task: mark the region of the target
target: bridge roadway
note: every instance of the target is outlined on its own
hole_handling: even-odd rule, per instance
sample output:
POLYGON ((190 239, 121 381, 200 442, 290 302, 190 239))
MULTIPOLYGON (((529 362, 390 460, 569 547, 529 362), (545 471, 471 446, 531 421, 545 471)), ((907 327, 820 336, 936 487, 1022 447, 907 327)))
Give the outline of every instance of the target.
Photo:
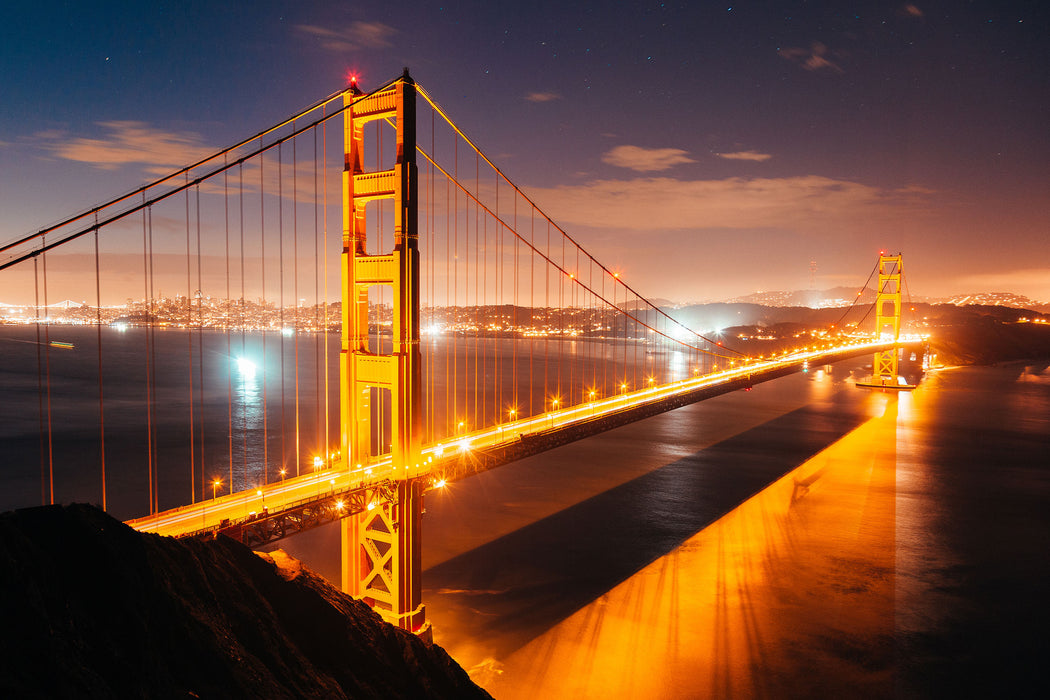
MULTIPOLYGON (((723 371, 615 395, 461 435, 424 448, 422 462, 417 465, 392 465, 388 454, 348 469, 338 462, 306 474, 127 521, 136 530, 177 537, 229 535, 253 547, 330 522, 390 500, 395 495, 393 479, 408 477, 431 478, 431 489, 452 481, 656 414, 798 371, 806 364, 827 364, 893 347, 893 341, 859 340, 832 348, 803 351, 769 360, 753 361, 723 371)), ((920 345, 921 338, 902 338, 900 345, 920 345)))

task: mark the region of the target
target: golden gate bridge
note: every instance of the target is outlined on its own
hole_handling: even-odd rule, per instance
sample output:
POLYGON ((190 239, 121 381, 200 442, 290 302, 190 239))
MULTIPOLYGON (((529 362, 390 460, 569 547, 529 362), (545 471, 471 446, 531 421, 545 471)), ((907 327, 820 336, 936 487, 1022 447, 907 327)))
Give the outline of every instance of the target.
POLYGON ((254 547, 334 520, 342 523, 343 589, 371 604, 388 621, 418 633, 428 630, 420 586, 423 494, 457 479, 658 413, 820 364, 873 353, 873 385, 898 389, 898 356, 908 339, 900 335, 902 258, 879 256, 875 334, 845 333, 811 345, 753 358, 687 327, 644 297, 541 211, 459 128, 406 72, 367 94, 354 83, 262 132, 152 183, 1 246, 3 280, 33 286, 38 377, 36 405, 21 408, 39 414, 41 502, 54 504, 63 494, 55 435, 63 423, 63 398, 97 404, 97 434, 90 452, 77 454, 79 482, 89 465, 98 502, 105 508, 114 488, 145 495, 122 516, 136 529, 174 536, 230 535, 254 547), (94 298, 78 308, 75 320, 95 329, 93 342, 78 342, 74 352, 94 358, 96 375, 61 390, 63 355, 73 344, 61 339, 48 299, 94 298), (141 426, 136 474, 113 481, 114 416, 130 411, 141 426), (177 356, 178 389, 163 380, 177 356), (326 340, 338 330, 338 352, 326 340), (167 433, 181 436, 176 449, 167 433))

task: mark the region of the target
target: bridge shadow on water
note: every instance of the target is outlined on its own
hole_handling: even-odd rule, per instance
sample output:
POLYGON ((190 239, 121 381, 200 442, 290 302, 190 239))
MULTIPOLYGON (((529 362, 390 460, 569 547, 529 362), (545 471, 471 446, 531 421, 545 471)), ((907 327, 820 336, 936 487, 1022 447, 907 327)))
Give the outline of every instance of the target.
POLYGON ((870 417, 846 402, 834 401, 828 404, 810 404, 620 485, 424 571, 424 597, 440 643, 459 655, 502 659, 681 544, 762 489, 862 424, 870 417))

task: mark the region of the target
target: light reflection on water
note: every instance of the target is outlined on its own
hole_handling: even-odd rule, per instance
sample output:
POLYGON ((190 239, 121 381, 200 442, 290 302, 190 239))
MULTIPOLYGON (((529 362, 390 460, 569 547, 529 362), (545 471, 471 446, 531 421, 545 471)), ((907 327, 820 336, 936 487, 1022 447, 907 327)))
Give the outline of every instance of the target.
POLYGON ((775 695, 790 687, 792 696, 844 692, 853 695, 892 693, 894 582, 895 484, 897 397, 882 396, 883 415, 869 421, 742 504, 666 556, 660 558, 506 659, 501 674, 482 679, 497 697, 745 697, 775 695), (833 669, 832 675, 812 674, 812 668, 833 669), (799 664, 798 654, 809 656, 805 664, 799 664))
MULTIPOLYGON (((527 618, 557 614, 559 598, 574 595, 600 560, 584 563, 572 581, 560 579, 557 567, 514 569, 514 579, 497 572, 513 565, 510 548, 491 548, 474 562, 492 567, 492 576, 448 575, 456 566, 440 565, 429 572, 445 585, 462 585, 466 590, 431 591, 428 600, 437 638, 495 697, 1046 697, 1045 642, 1050 615, 1044 599, 1050 564, 1044 555, 1050 538, 1050 462, 1050 393, 1041 379, 1046 363, 941 371, 912 393, 852 393, 864 418, 857 428, 797 464, 801 465, 664 555, 636 569, 535 633, 527 618)), ((784 427, 803 425, 788 415, 741 437, 716 462, 723 473, 769 452, 784 427)), ((635 507, 658 520, 683 518, 701 506, 685 495, 692 469, 673 472, 682 494, 633 493, 635 507)), ((593 529, 567 527, 575 520, 557 522, 564 541, 535 559, 558 562, 561 547, 573 550, 573 538, 594 536, 593 529)), ((625 543, 606 519, 590 556, 625 543)), ((544 531, 530 526, 530 534, 515 544, 514 557, 530 556, 531 539, 544 531)), ((707 480, 693 494, 733 488, 731 479, 707 480)), ((821 378, 814 373, 805 389, 818 405, 821 378)), ((842 390, 827 398, 840 403, 842 390)))
MULTIPOLYGON (((262 460, 258 458, 247 459, 249 448, 246 443, 251 441, 253 448, 258 440, 256 436, 263 435, 267 427, 263 396, 263 387, 266 380, 265 365, 261 368, 251 360, 243 357, 238 357, 235 361, 238 371, 233 373, 232 386, 233 392, 231 410, 234 433, 242 438, 240 448, 243 460, 243 470, 236 474, 232 490, 236 491, 251 485, 260 485, 267 481, 262 460)), ((257 452, 263 451, 258 447, 257 452)))

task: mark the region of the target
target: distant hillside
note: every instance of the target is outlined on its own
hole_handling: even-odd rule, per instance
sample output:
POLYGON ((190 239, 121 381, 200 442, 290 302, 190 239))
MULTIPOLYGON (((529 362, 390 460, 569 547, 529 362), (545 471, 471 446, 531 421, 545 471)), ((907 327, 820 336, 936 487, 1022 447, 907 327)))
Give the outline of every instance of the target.
POLYGON ((1034 310, 1038 311, 1050 305, 1038 303, 1025 296, 1007 292, 996 292, 994 293, 981 293, 965 294, 942 298, 928 299, 929 303, 945 303, 957 306, 969 306, 973 305, 984 306, 1002 306, 1020 309, 1034 310))
MULTIPOLYGON (((848 306, 857 298, 858 288, 838 287, 824 290, 809 290, 758 292, 729 300, 727 303, 742 303, 781 307, 806 307, 815 308, 848 306)), ((865 289, 859 301, 869 303, 874 301, 875 293, 872 289, 865 289)))
POLYGON ((670 300, 658 298, 647 300, 647 302, 635 300, 616 305, 624 311, 631 311, 651 308, 651 306, 660 307, 668 307, 674 305, 670 300))
MULTIPOLYGON (((664 309, 667 313, 690 328, 702 331, 714 331, 739 326, 773 327, 779 324, 802 324, 810 327, 827 326, 843 316, 846 308, 828 308, 818 309, 805 306, 793 306, 789 307, 769 306, 752 303, 711 303, 664 309)), ((864 310, 856 310, 850 314, 853 320, 859 320, 864 310)))
POLYGON ((963 307, 947 304, 929 306, 927 325, 931 338, 931 346, 942 363, 949 364, 989 364, 1017 359, 1050 358, 1050 323, 1033 323, 1020 321, 1031 316, 1030 311, 1000 306, 971 305, 963 307))
POLYGON ((279 552, 265 558, 228 538, 209 541, 178 540, 139 533, 90 506, 76 505, 35 508, 0 514, 0 698, 489 698, 441 648, 384 622, 364 604, 344 594, 279 552))
MULTIPOLYGON (((913 303, 905 306, 903 312, 906 329, 931 335, 932 350, 947 364, 985 364, 1015 359, 1050 357, 1050 323, 1032 323, 1025 320, 1049 318, 1029 310, 996 305, 967 305, 913 303)), ((745 353, 758 354, 797 346, 796 338, 804 342, 816 332, 841 330, 843 326, 858 324, 861 331, 874 331, 874 315, 871 302, 859 304, 847 312, 847 308, 771 307, 755 304, 705 304, 664 310, 685 325, 722 341, 726 346, 745 353), (755 337, 771 337, 779 339, 759 342, 755 337)))
MULTIPOLYGON (((755 304, 778 307, 809 307, 814 308, 847 306, 856 299, 858 290, 850 287, 837 287, 823 290, 809 290, 758 292, 729 300, 730 304, 736 303, 755 304)), ((1007 292, 962 294, 949 297, 934 298, 912 295, 909 300, 915 303, 948 304, 959 306, 979 305, 984 306, 1000 306, 1034 311, 1042 313, 1050 313, 1050 304, 1034 301, 1025 296, 1007 292)), ((866 288, 860 298, 860 303, 872 303, 876 297, 873 289, 866 288)))

